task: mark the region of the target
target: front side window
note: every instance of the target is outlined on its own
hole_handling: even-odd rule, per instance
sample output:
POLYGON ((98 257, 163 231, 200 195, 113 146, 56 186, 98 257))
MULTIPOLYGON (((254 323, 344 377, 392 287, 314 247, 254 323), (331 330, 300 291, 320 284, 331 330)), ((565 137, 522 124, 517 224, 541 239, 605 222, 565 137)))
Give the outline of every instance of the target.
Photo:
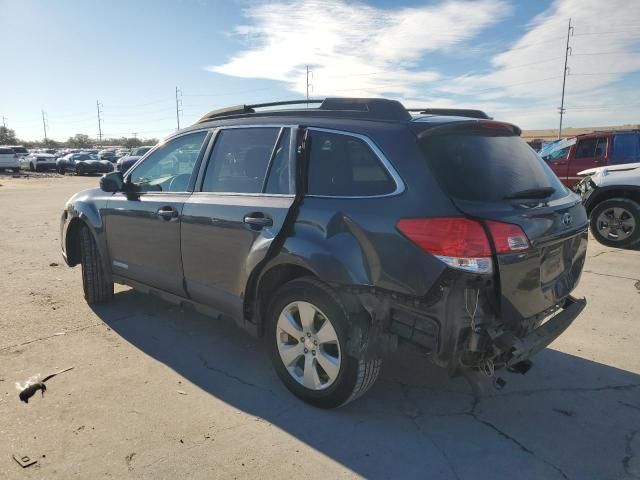
POLYGON ((359 138, 351 135, 317 130, 311 130, 311 150, 309 162, 308 183, 308 194, 312 195, 333 196, 373 196, 393 193, 396 188, 395 183, 387 170, 366 142, 359 138))
POLYGON ((197 159, 207 134, 206 130, 181 136, 169 141, 157 149, 130 173, 129 180, 139 191, 186 192, 197 159))
POLYGON ((262 193, 270 162, 280 131, 279 127, 248 127, 250 128, 223 129, 218 134, 204 178, 202 188, 202 192, 255 193, 262 193))

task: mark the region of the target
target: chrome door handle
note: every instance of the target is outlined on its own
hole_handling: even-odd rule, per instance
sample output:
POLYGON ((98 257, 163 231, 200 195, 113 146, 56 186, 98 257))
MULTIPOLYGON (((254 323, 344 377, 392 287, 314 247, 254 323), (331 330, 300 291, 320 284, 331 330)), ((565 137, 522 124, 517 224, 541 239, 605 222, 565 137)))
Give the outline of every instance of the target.
POLYGON ((171 207, 165 206, 157 210, 156 214, 166 220, 170 220, 169 219, 178 217, 178 211, 175 209, 171 207))
POLYGON ((243 217, 243 222, 253 227, 261 228, 273 225, 273 221, 271 218, 263 216, 257 216, 247 215, 243 217))

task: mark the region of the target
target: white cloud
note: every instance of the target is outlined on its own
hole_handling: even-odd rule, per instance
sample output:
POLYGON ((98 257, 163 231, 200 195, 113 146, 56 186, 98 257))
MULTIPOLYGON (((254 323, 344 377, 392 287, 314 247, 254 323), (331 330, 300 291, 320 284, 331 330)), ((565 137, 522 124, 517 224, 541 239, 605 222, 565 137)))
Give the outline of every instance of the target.
POLYGON ((234 33, 245 37, 248 48, 231 58, 227 63, 206 68, 214 72, 237 77, 270 79, 286 82, 291 90, 303 94, 306 89, 305 65, 312 65, 314 95, 338 94, 345 95, 378 95, 384 93, 402 96, 412 96, 424 90, 424 85, 441 77, 437 72, 418 68, 419 61, 426 53, 445 50, 472 38, 485 28, 501 20, 511 10, 504 0, 481 0, 474 2, 453 0, 422 7, 382 9, 363 4, 338 0, 319 1, 311 0, 298 0, 257 5, 243 12, 251 24, 235 27, 234 33))
POLYGON ((556 0, 545 12, 533 19, 526 33, 506 51, 491 58, 492 67, 487 73, 468 74, 454 79, 440 90, 444 94, 466 95, 470 98, 497 101, 511 99, 526 100, 526 107, 511 112, 507 108, 504 112, 522 120, 525 124, 534 122, 538 126, 557 122, 557 108, 560 102, 567 30, 569 17, 574 25, 574 35, 570 37, 571 53, 568 60, 569 72, 566 84, 566 97, 567 119, 583 125, 621 124, 626 120, 639 121, 635 113, 639 106, 636 95, 628 89, 612 88, 613 84, 629 73, 640 71, 640 2, 624 0, 556 0), (627 105, 635 100, 636 106, 627 105))
POLYGON ((549 128, 557 125, 568 18, 572 18, 575 35, 571 37, 572 54, 569 58, 570 74, 567 79, 566 125, 589 126, 638 123, 637 111, 640 104, 635 90, 618 82, 627 73, 640 72, 640 0, 556 0, 524 28, 525 32, 502 52, 491 57, 486 51, 495 51, 496 39, 481 37, 482 30, 508 19, 512 5, 505 0, 451 0, 419 7, 378 8, 345 0, 282 0, 271 3, 261 3, 243 12, 247 23, 233 28, 233 36, 242 39, 246 47, 223 64, 207 67, 210 71, 235 77, 268 79, 282 82, 293 92, 304 95, 306 87, 305 65, 310 64, 313 71, 313 96, 386 96, 401 100, 408 106, 424 106, 481 108, 498 118, 510 120, 526 128, 549 128), (460 55, 469 55, 473 66, 485 57, 489 60, 489 67, 452 78, 446 75, 447 62, 425 67, 425 56, 435 52, 445 56, 455 54, 452 63, 460 64, 460 55))

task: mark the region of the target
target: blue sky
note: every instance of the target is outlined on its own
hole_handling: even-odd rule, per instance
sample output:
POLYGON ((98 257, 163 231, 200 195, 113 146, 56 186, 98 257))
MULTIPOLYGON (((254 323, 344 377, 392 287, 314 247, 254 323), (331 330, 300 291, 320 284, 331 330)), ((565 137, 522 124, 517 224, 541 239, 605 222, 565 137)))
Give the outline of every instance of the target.
POLYGON ((408 106, 454 106, 482 108, 497 118, 512 121, 525 128, 557 128, 567 23, 570 16, 575 26, 567 81, 566 126, 598 126, 640 123, 640 1, 565 0, 545 1, 482 0, 408 1, 285 0, 265 1, 241 0, 104 0, 0 0, 0 44, 4 46, 0 74, 0 117, 23 139, 43 138, 41 110, 47 112, 49 137, 62 140, 76 133, 97 134, 96 99, 103 105, 103 133, 107 136, 132 135, 162 137, 176 128, 175 86, 182 91, 181 125, 187 125, 205 112, 219 106, 304 97, 306 64, 312 65, 312 96, 385 96, 402 100, 408 106))

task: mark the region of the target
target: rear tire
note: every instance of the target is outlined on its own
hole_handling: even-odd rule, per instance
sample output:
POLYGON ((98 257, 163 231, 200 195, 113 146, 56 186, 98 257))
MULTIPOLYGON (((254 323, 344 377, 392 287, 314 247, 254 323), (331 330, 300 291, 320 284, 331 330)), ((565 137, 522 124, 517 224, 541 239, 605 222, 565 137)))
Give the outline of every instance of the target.
POLYGON ((83 226, 80 233, 81 260, 83 287, 85 299, 88 304, 95 304, 108 302, 112 299, 114 284, 109 275, 106 273, 94 238, 88 227, 83 226))
POLYGON ((57 172, 61 175, 65 175, 65 167, 63 165, 59 165, 57 168, 57 172))
POLYGON ((612 198, 601 202, 596 205, 591 212, 590 217, 590 228, 593 235, 597 241, 607 246, 622 248, 628 248, 640 243, 640 204, 628 198, 612 198))
POLYGON ((321 408, 335 408, 343 406, 364 394, 375 382, 380 371, 382 359, 364 360, 350 356, 346 350, 349 337, 349 323, 348 314, 340 298, 330 287, 311 277, 305 277, 288 282, 277 291, 268 309, 265 336, 272 363, 280 379, 291 392, 303 401, 321 408), (315 383, 308 382, 312 387, 305 385, 307 368, 311 369, 315 383), (295 323, 284 323, 287 333, 282 327, 284 318, 295 318, 295 323), (311 317, 300 312, 305 310, 312 312, 311 317), (290 357, 286 357, 289 347, 293 352, 290 357), (329 328, 325 329, 325 322, 329 322, 329 328), (304 317, 312 319, 305 322, 304 317))

